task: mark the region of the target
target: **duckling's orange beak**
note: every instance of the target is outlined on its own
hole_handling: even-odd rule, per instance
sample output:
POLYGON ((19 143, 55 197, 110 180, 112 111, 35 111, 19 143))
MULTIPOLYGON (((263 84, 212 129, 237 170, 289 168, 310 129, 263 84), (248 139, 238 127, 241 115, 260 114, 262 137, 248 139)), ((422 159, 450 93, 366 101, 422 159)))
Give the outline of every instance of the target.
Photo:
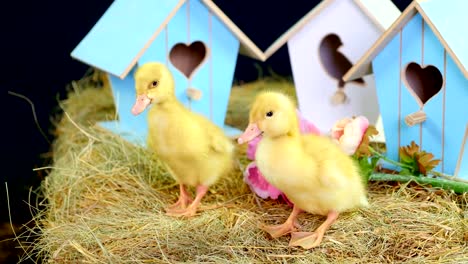
POLYGON ((248 125, 243 134, 237 139, 239 145, 250 141, 259 136, 263 133, 258 127, 257 124, 253 123, 252 123, 248 125))
POLYGON ((151 102, 151 99, 144 94, 140 95, 138 95, 136 101, 131 110, 131 111, 133 115, 137 115, 144 111, 148 106, 151 102))

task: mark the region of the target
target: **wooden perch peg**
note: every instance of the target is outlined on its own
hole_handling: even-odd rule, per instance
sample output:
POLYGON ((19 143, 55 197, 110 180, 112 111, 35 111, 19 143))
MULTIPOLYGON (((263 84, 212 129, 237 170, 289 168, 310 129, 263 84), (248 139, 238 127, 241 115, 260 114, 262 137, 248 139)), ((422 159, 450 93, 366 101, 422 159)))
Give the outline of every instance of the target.
POLYGON ((186 91, 187 96, 191 99, 194 100, 200 100, 202 96, 202 91, 199 90, 194 88, 188 88, 186 91))
POLYGON ((423 122, 425 121, 427 117, 425 113, 421 110, 414 113, 410 114, 405 117, 405 123, 410 127, 423 122))
POLYGON ((335 93, 331 98, 331 104, 334 105, 345 104, 347 101, 347 96, 342 89, 338 89, 335 93))

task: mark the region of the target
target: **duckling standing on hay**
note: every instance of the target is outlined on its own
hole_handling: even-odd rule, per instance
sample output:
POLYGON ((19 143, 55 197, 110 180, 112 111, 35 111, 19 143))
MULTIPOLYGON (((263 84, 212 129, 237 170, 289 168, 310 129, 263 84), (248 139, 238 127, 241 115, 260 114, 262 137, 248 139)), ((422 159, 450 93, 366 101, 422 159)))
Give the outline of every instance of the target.
POLYGON ((292 212, 284 224, 261 227, 273 237, 279 237, 292 231, 289 246, 300 246, 306 249, 314 248, 320 244, 323 238, 324 234, 335 221, 340 213, 349 210, 368 205, 364 181, 360 175, 359 168, 349 156, 337 144, 327 137, 313 134, 301 135, 299 131, 299 125, 294 104, 290 98, 280 92, 263 92, 257 96, 252 106, 249 117, 249 124, 245 131, 238 139, 239 144, 249 141, 262 134, 262 138, 257 147, 256 156, 257 165, 267 181, 284 193, 294 205, 292 212), (296 232, 297 216, 301 211, 327 216, 326 221, 313 232, 296 232))
POLYGON ((178 201, 166 209, 167 215, 178 216, 194 216, 201 201, 210 186, 214 184, 219 178, 233 168, 234 152, 234 143, 225 136, 223 131, 203 116, 187 109, 177 99, 175 95, 175 83, 171 72, 164 64, 156 62, 149 62, 139 67, 135 73, 135 82, 137 98, 132 110, 133 115, 139 115, 147 106, 152 105, 148 114, 148 124, 149 128, 148 145, 167 166, 169 172, 180 185, 180 195, 178 201), (196 186, 196 196, 193 202, 185 186, 196 186))

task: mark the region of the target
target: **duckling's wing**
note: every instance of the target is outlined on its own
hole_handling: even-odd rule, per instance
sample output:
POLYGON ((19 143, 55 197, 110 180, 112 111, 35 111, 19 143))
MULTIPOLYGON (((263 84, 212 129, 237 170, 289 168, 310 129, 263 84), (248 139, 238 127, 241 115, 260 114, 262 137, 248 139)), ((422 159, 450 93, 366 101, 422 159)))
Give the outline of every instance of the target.
POLYGON ((213 151, 221 153, 228 153, 233 152, 234 148, 233 144, 229 140, 223 133, 221 130, 213 129, 209 129, 208 132, 210 139, 210 146, 213 151))
POLYGON ((331 140, 323 136, 311 135, 307 135, 302 137, 304 150, 309 157, 314 162, 316 162, 318 170, 316 175, 324 188, 337 188, 344 187, 347 178, 344 169, 349 168, 349 164, 348 157, 342 153, 338 146, 331 140))
POLYGON ((325 157, 323 156, 328 154, 327 152, 331 149, 330 145, 334 144, 332 141, 325 137, 317 135, 312 134, 308 134, 306 135, 302 135, 302 145, 306 154, 306 155, 310 156, 310 158, 322 160, 321 159, 325 157))
POLYGON ((229 140, 221 129, 210 121, 203 117, 198 116, 200 121, 200 127, 206 132, 207 140, 208 138, 209 147, 212 151, 220 153, 230 153, 234 151, 234 147, 233 143, 229 140))

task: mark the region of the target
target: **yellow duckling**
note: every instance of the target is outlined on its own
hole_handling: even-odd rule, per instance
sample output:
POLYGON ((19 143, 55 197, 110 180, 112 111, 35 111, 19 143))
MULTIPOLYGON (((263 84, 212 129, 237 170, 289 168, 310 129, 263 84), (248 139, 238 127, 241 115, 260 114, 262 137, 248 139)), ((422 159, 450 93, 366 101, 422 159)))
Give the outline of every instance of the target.
POLYGON ((168 170, 180 186, 180 195, 178 201, 166 209, 168 215, 177 216, 194 216, 202 199, 209 187, 215 183, 222 175, 230 171, 233 165, 234 149, 233 142, 225 136, 222 130, 203 116, 187 109, 178 101, 175 95, 175 83, 171 72, 163 63, 149 62, 138 68, 134 75, 137 95, 136 101, 132 109, 134 116, 139 114, 150 105, 154 105, 149 109, 148 118, 149 133, 148 138, 148 145, 167 166, 168 170), (196 196, 193 202, 185 186, 196 186, 196 196))
POLYGON ((263 92, 257 96, 250 111, 249 124, 245 131, 238 139, 239 144, 249 141, 258 136, 263 135, 256 152, 256 164, 268 182, 283 192, 294 205, 293 211, 284 224, 261 227, 273 237, 279 237, 287 233, 292 232, 289 246, 301 246, 308 249, 318 246, 321 242, 325 233, 338 217, 339 213, 362 206, 368 205, 364 183, 359 173, 359 169, 352 159, 327 137, 310 134, 305 135, 300 134, 299 125, 293 101, 285 95, 277 92, 263 92), (327 216, 326 221, 313 232, 296 232, 297 216, 301 211, 327 216))

